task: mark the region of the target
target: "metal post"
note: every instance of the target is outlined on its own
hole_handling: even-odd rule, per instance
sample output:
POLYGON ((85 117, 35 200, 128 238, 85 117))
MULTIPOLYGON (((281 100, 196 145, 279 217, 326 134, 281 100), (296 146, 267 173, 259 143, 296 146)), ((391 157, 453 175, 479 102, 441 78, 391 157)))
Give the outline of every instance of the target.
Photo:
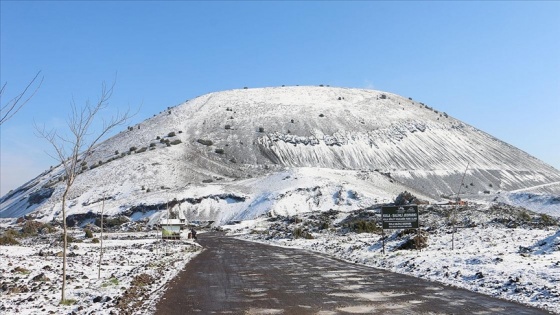
POLYGON ((385 254, 385 237, 384 230, 382 227, 382 243, 383 248, 382 250, 384 256, 385 254))

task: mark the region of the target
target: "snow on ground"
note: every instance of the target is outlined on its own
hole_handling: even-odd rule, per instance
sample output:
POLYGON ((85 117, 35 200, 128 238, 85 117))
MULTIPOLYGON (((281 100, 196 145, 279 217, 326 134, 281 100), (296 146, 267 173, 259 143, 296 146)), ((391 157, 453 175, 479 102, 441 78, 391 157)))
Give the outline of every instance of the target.
MULTIPOLYGON (((0 246, 0 314, 143 314, 154 311, 156 303, 163 293, 167 284, 200 250, 200 246, 196 243, 186 239, 170 241, 158 239, 158 231, 148 232, 104 233, 103 250, 100 278, 98 278, 98 266, 100 250, 100 244, 85 238, 82 230, 75 230, 70 233, 79 241, 69 244, 66 291, 66 299, 73 302, 67 306, 60 304, 61 295, 62 271, 61 243, 55 239, 53 235, 41 235, 25 239, 17 239, 23 244, 18 246, 0 246)), ((61 233, 55 233, 59 240, 61 233)), ((97 232, 93 237, 100 237, 97 232)))
POLYGON ((540 213, 544 213, 556 217, 560 217, 560 196, 543 193, 521 192, 509 192, 505 193, 500 196, 499 200, 505 203, 526 208, 540 213))
POLYGON ((549 227, 517 226, 508 220, 509 228, 504 224, 482 218, 471 227, 458 229, 454 242, 454 249, 451 249, 452 240, 451 227, 440 226, 436 228, 429 223, 422 234, 428 235, 428 247, 421 250, 397 250, 410 236, 398 231, 387 230, 386 254, 383 254, 382 237, 380 230, 373 233, 357 233, 345 230, 343 222, 348 219, 348 214, 340 213, 331 215, 332 221, 329 228, 315 228, 325 222, 325 215, 310 214, 281 218, 262 218, 224 227, 231 234, 241 238, 280 246, 300 248, 323 253, 352 262, 414 276, 541 308, 560 314, 560 230, 557 224, 549 227), (295 238, 296 231, 299 231, 300 238, 295 238), (484 219, 487 223, 481 224, 484 219))

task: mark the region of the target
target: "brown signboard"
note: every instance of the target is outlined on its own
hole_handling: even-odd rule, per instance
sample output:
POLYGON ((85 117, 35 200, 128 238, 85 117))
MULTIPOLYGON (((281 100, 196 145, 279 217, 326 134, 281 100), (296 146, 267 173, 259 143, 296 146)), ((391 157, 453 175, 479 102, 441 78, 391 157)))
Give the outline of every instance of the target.
POLYGON ((382 218, 383 229, 416 229, 419 227, 418 218, 418 209, 417 205, 403 205, 401 206, 386 206, 381 208, 381 212, 382 218))

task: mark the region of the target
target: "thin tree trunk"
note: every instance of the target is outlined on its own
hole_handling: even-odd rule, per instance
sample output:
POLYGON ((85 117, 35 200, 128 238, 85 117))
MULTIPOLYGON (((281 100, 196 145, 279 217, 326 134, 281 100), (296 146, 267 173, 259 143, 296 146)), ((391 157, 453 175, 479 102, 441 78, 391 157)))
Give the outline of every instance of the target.
POLYGON ((70 186, 67 186, 62 198, 62 204, 63 238, 63 255, 62 278, 61 302, 62 304, 65 300, 66 276, 67 254, 67 231, 66 212, 65 205, 68 192, 70 186))
POLYGON ((98 279, 100 279, 100 273, 102 260, 103 250, 103 217, 104 207, 105 195, 103 195, 102 205, 101 214, 100 225, 101 229, 100 242, 100 253, 98 269, 98 279))

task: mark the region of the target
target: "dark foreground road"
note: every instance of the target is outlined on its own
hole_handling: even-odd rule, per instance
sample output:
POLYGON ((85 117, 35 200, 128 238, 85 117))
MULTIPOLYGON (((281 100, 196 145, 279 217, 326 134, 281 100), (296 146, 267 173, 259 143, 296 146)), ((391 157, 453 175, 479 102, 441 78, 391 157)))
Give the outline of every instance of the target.
POLYGON ((202 234, 198 242, 207 249, 193 259, 174 281, 157 306, 157 315, 183 314, 460 314, 549 314, 546 312, 467 291, 453 288, 415 278, 353 264, 304 251, 270 246, 238 240, 214 234, 202 234))

